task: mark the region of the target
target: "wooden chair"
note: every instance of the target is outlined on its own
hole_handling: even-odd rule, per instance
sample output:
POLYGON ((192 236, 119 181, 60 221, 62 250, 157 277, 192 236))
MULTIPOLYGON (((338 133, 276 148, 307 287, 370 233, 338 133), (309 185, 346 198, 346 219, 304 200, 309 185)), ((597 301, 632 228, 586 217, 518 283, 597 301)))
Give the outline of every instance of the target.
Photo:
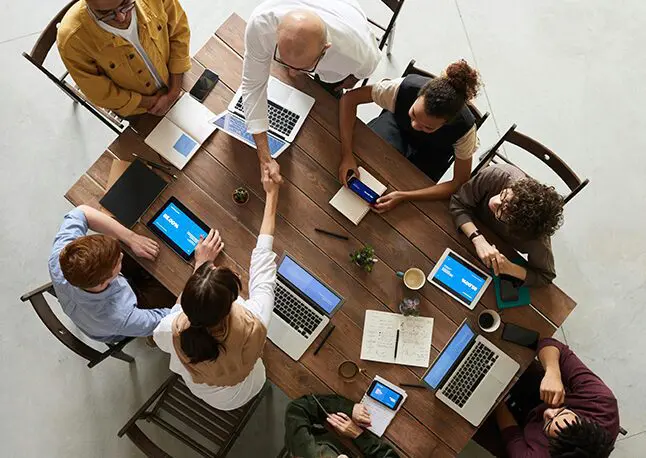
POLYGON ((88 100, 78 87, 67 82, 66 79, 69 73, 66 71, 60 78, 55 75, 43 65, 51 49, 56 42, 57 30, 60 23, 67 12, 78 0, 72 0, 54 17, 41 33, 30 53, 23 52, 22 55, 45 75, 76 103, 78 103, 88 110, 106 125, 116 133, 120 134, 126 127, 121 117, 112 111, 98 107, 88 100))
POLYGON ((232 411, 223 411, 216 409, 193 395, 180 376, 172 374, 132 417, 118 433, 119 438, 125 434, 147 457, 164 458, 173 458, 152 441, 136 424, 138 420, 145 420, 155 424, 197 452, 201 456, 213 458, 225 457, 237 439, 248 420, 254 412, 268 388, 269 384, 266 382, 260 393, 243 407, 232 411), (202 440, 197 440, 196 436, 200 436, 202 440), (191 434, 187 433, 187 427, 191 434))
POLYGON ((56 295, 52 283, 50 282, 33 291, 27 293, 19 299, 23 302, 30 302, 37 314, 48 329, 58 340, 75 353, 88 361, 88 367, 92 368, 109 357, 115 358, 130 363, 134 362, 134 358, 122 351, 125 346, 134 339, 132 337, 127 338, 116 344, 107 344, 108 350, 101 352, 91 347, 82 341, 69 331, 60 321, 53 312, 49 304, 44 295, 46 292, 55 297, 56 295))
MULTIPOLYGON (((435 79, 436 75, 435 75, 427 71, 415 66, 416 62, 413 58, 404 71, 401 77, 405 77, 410 74, 415 74, 435 79)), ((475 119, 476 130, 480 128, 480 127, 490 115, 488 111, 483 114, 479 111, 475 105, 470 102, 466 104, 474 117, 475 119)))
POLYGON ((558 155, 537 141, 531 138, 526 135, 516 131, 516 124, 513 124, 508 130, 480 159, 479 163, 473 171, 472 176, 488 165, 492 162, 496 163, 498 159, 503 162, 517 166, 517 165, 499 153, 500 147, 506 142, 513 144, 537 158, 549 167, 569 188, 570 192, 564 199, 565 203, 569 201, 581 191, 589 183, 589 179, 582 180, 558 155))

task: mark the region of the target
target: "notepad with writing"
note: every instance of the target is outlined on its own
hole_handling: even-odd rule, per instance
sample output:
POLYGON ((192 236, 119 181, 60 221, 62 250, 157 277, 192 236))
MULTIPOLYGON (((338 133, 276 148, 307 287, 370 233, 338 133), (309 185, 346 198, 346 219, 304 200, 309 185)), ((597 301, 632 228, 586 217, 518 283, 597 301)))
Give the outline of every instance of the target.
MULTIPOLYGON (((343 186, 334 196, 329 202, 334 207, 357 226, 371 208, 368 203, 347 187, 343 186)), ((358 167, 360 181, 381 196, 386 191, 387 187, 379 181, 362 167, 358 167)))
POLYGON ((371 310, 367 310, 365 316, 360 359, 366 360, 427 368, 430 363, 430 358, 433 326, 434 322, 433 318, 406 316, 399 314, 371 310))
POLYGON ((210 110, 187 93, 185 93, 174 105, 150 134, 146 138, 144 142, 180 170, 186 165, 201 145, 213 132, 216 128, 208 122, 214 115, 210 110))

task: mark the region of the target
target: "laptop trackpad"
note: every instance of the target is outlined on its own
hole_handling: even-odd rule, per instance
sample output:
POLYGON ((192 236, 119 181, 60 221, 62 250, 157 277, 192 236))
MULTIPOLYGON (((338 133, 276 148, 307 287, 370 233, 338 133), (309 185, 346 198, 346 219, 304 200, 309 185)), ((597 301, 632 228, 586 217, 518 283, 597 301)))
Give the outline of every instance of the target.
POLYGON ((276 81, 277 80, 270 79, 268 91, 269 98, 273 101, 281 105, 287 103, 291 95, 294 91, 291 87, 276 81))
POLYGON ((476 408, 480 411, 481 409, 485 414, 492 407, 505 386, 497 379, 489 375, 482 381, 465 406, 465 409, 476 408))

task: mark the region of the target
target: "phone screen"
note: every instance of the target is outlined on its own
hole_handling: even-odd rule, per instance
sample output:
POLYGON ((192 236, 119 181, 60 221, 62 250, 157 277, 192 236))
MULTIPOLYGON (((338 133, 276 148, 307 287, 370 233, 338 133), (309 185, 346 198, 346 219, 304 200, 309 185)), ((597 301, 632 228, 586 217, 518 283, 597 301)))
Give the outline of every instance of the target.
POLYGON ((401 394, 393 390, 387 386, 375 380, 372 384, 368 392, 368 396, 386 407, 393 410, 396 410, 400 403, 403 397, 401 394))
POLYGON ((374 204, 379 197, 379 195, 358 179, 355 177, 353 177, 348 180, 348 187, 360 197, 370 204, 374 204))
POLYGON ((202 74, 189 92, 195 98, 201 102, 203 102, 206 98, 210 92, 219 80, 219 76, 210 70, 205 69, 202 74))
POLYGON ((506 341, 530 348, 536 349, 539 338, 539 333, 535 331, 521 327, 512 323, 506 323, 501 338, 506 341))

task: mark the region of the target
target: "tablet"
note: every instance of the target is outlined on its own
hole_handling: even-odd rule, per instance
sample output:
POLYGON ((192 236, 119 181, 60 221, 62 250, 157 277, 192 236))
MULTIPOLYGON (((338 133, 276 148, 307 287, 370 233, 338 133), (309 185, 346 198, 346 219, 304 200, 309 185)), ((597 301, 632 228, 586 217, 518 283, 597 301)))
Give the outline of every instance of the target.
POLYGON ((206 237, 210 229, 207 225, 200 220, 180 202, 175 197, 171 197, 152 218, 148 223, 147 227, 167 244, 181 257, 186 261, 190 261, 201 236, 206 237))
POLYGON ((451 296, 472 311, 493 278, 467 261, 449 248, 447 248, 438 262, 428 277, 428 281, 451 296))

